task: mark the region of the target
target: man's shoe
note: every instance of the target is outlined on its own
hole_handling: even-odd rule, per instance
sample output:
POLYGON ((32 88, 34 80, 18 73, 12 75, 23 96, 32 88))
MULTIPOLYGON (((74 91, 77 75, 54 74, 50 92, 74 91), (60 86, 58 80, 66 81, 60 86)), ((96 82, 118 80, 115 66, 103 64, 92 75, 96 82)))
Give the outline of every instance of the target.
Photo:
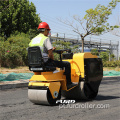
POLYGON ((67 84, 67 89, 69 89, 78 85, 74 83, 69 83, 71 84, 67 84))

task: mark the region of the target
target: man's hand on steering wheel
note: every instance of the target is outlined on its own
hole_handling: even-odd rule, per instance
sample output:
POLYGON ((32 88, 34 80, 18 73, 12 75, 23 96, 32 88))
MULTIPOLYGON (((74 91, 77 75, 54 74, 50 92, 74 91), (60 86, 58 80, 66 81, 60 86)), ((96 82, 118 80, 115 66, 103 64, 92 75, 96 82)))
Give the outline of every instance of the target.
POLYGON ((57 47, 53 47, 52 51, 53 49, 53 52, 56 48, 57 47))

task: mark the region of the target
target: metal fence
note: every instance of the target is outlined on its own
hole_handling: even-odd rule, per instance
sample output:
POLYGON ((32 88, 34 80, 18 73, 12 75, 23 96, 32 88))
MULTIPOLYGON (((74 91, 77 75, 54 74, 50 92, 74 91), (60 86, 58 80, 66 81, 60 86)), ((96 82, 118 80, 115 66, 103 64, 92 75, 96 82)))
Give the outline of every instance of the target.
MULTIPOLYGON (((91 37, 86 37, 84 41, 84 49, 91 49, 89 50, 93 49, 97 48, 96 49, 100 51, 98 52, 105 50, 103 51, 109 50, 110 55, 111 54, 114 54, 117 60, 119 60, 119 41, 110 41, 112 40, 101 38, 103 39, 91 37)), ((56 41, 61 41, 61 40, 63 41, 72 43, 72 46, 77 45, 79 45, 81 50, 82 45, 82 42, 80 37, 78 36, 80 35, 76 35, 61 33, 52 33, 51 35, 50 33, 51 42, 56 41)), ((109 59, 110 61, 110 58, 109 59)))

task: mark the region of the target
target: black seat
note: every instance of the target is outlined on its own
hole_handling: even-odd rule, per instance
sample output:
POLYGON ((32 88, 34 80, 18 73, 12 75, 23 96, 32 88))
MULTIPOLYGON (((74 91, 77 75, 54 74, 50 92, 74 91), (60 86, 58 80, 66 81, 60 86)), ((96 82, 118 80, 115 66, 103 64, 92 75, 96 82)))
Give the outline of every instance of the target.
POLYGON ((36 47, 29 47, 28 50, 28 57, 29 69, 30 71, 39 72, 52 71, 56 70, 56 67, 50 66, 45 66, 44 61, 43 59, 41 50, 39 46, 34 46, 36 47))

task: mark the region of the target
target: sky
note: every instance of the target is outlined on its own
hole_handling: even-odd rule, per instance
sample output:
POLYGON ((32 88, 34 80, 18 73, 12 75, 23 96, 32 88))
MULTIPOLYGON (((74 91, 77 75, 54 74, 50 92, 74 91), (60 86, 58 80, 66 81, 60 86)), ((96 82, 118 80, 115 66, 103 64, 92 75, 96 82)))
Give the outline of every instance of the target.
MULTIPOLYGON (((43 22, 47 22, 49 25, 51 29, 51 33, 52 35, 56 35, 58 32, 60 37, 61 35, 61 37, 65 35, 66 37, 75 38, 77 39, 79 37, 78 34, 77 34, 73 32, 71 27, 66 25, 61 22, 60 21, 60 20, 64 21, 69 20, 69 21, 73 21, 72 17, 73 15, 77 15, 81 17, 79 18, 83 18, 86 13, 85 11, 91 8, 93 8, 93 9, 99 4, 107 6, 111 0, 30 0, 28 1, 33 2, 36 7, 37 13, 38 15, 39 13, 40 18, 43 22)), ((96 41, 100 41, 100 38, 102 42, 106 42, 109 43, 111 39, 112 44, 113 43, 118 44, 118 40, 120 44, 120 38, 112 34, 117 31, 113 31, 115 32, 105 33, 105 34, 98 36, 91 36, 91 35, 86 38, 86 40, 89 40, 91 37, 91 40, 96 41)), ((108 22, 112 25, 118 24, 118 23, 120 20, 120 4, 119 2, 114 10, 113 8, 112 15, 110 15, 108 22)), ((82 31, 83 31, 81 28, 79 29, 82 31)), ((119 44, 119 50, 120 50, 120 46, 119 44)), ((119 32, 120 34, 120 29, 119 32)), ((119 53, 120 56, 120 51, 119 53)))

